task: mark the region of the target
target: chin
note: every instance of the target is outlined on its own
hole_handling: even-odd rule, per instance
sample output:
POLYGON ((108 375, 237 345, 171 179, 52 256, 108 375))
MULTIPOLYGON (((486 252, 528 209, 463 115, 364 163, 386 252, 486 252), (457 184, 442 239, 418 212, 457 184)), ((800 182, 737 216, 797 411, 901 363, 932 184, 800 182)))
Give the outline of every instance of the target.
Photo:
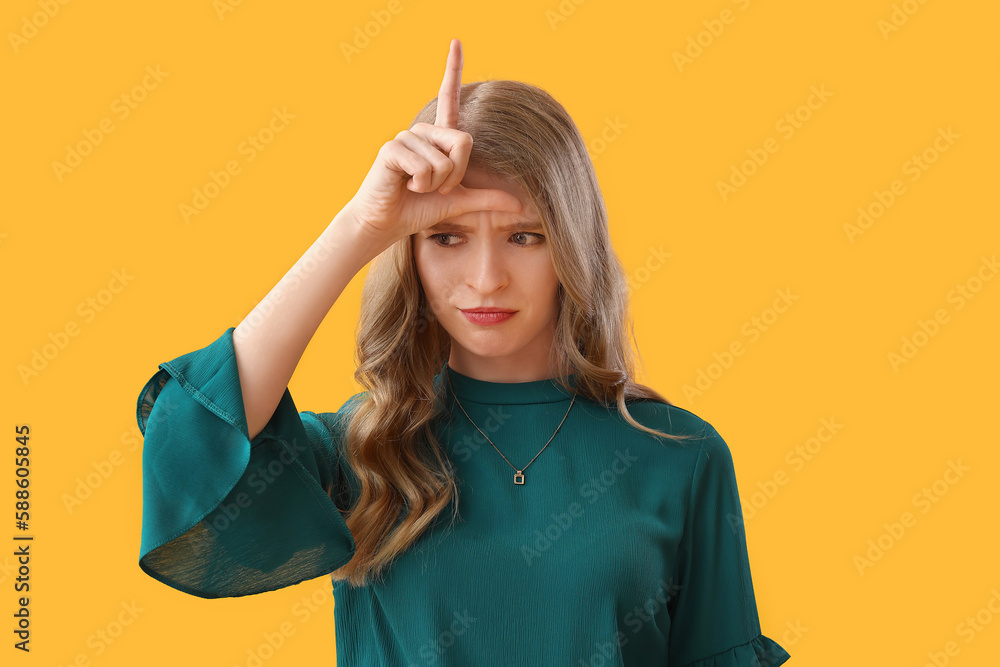
POLYGON ((465 335, 460 338, 452 337, 452 347, 457 346, 468 354, 484 358, 501 357, 514 353, 519 347, 518 341, 509 336, 503 337, 488 333, 477 339, 471 339, 465 335))

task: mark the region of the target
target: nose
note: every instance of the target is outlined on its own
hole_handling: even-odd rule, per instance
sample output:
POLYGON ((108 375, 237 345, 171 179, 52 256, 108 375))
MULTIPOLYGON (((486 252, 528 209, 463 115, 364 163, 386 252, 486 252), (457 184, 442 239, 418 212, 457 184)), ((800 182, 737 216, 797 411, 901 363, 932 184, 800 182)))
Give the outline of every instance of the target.
POLYGON ((493 240, 480 237, 473 242, 474 248, 473 252, 467 254, 469 265, 465 267, 468 286, 480 293, 486 294, 500 290, 508 285, 510 277, 510 268, 508 264, 508 258, 502 246, 498 246, 493 240))

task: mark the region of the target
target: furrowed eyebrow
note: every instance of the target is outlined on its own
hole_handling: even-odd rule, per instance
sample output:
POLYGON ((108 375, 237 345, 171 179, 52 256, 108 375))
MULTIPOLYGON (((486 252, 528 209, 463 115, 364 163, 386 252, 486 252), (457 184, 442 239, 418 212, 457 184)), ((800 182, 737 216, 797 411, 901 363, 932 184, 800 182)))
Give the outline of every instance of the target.
MULTIPOLYGON (((516 230, 533 231, 541 231, 543 228, 540 221, 520 221, 499 226, 498 231, 507 232, 516 230)), ((427 232, 465 232, 471 230, 471 227, 448 221, 444 221, 426 229, 427 232)))

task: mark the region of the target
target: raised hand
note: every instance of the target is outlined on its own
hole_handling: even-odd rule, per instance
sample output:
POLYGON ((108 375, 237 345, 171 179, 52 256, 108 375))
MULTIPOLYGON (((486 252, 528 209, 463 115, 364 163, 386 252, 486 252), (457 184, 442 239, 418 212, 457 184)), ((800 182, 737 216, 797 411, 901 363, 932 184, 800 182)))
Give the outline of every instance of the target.
POLYGON ((521 203, 516 197, 502 190, 467 188, 462 185, 473 143, 471 134, 457 130, 463 61, 461 42, 457 39, 452 39, 442 82, 439 90, 435 124, 417 123, 408 130, 403 130, 380 148, 376 159, 358 191, 346 207, 361 225, 393 242, 431 226, 444 219, 479 210, 521 211, 521 203))

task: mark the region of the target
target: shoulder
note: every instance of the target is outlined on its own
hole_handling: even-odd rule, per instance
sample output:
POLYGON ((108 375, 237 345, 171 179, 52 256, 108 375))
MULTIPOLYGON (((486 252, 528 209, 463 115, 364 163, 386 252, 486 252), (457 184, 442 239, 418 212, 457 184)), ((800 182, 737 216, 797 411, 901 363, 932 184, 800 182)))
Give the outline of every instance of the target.
POLYGON ((336 441, 342 437, 349 416, 367 398, 369 391, 363 391, 355 394, 346 400, 337 411, 316 413, 312 412, 303 412, 302 415, 305 421, 310 421, 317 426, 322 426, 330 437, 336 441))
POLYGON ((705 467, 707 462, 731 466, 732 457, 728 444, 710 422, 693 411, 653 399, 643 398, 628 401, 627 407, 632 417, 642 425, 672 436, 680 436, 676 439, 659 437, 636 428, 626 421, 623 415, 617 414, 618 420, 643 442, 643 448, 652 456, 651 460, 658 460, 669 466, 684 469, 690 477, 705 467))
POLYGON ((638 421, 644 425, 674 435, 702 436, 716 431, 709 422, 694 412, 678 406, 665 403, 654 399, 642 398, 628 401, 626 405, 631 415, 638 421))
POLYGON ((732 452, 728 443, 710 422, 689 410, 650 399, 642 399, 628 405, 631 415, 641 424, 674 435, 686 435, 691 437, 681 440, 658 439, 651 435, 641 432, 651 444, 644 446, 645 460, 649 461, 648 471, 654 481, 668 480, 665 491, 672 502, 685 509, 684 513, 709 522, 723 514, 728 522, 741 515, 737 479, 732 452))

